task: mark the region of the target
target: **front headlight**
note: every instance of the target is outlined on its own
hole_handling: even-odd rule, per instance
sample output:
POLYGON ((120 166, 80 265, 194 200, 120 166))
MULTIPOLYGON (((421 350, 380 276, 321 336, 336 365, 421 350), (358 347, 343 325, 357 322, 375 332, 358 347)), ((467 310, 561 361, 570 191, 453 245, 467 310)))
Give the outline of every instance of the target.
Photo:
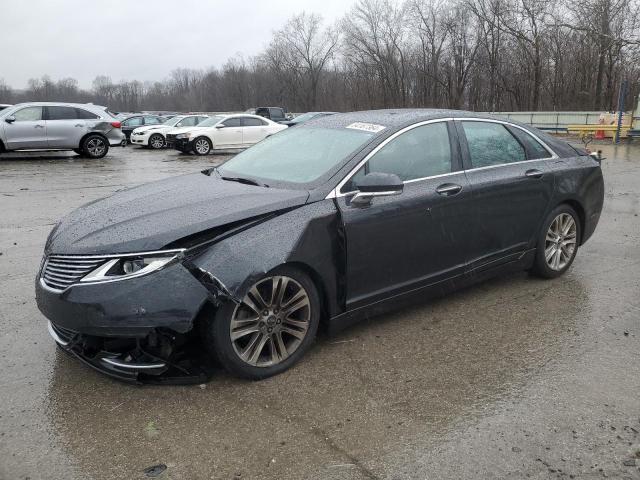
POLYGON ((191 135, 191 133, 187 132, 188 133, 183 133, 177 134, 175 138, 178 139, 189 139, 191 135))
POLYGON ((146 275, 162 268, 182 257, 183 250, 169 250, 165 251, 148 252, 137 254, 128 254, 112 258, 92 271, 80 280, 82 282, 106 282, 126 279, 146 275))

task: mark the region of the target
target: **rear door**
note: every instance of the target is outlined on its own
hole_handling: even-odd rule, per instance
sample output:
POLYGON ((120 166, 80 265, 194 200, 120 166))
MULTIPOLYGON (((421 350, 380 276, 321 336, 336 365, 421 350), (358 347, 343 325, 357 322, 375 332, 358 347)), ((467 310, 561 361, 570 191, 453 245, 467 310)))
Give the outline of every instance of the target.
POLYGON ((347 304, 349 309, 360 307, 418 287, 434 284, 464 273, 466 246, 470 240, 470 213, 471 193, 459 160, 457 143, 450 138, 450 131, 455 136, 453 123, 444 121, 414 126, 392 138, 373 151, 364 165, 339 188, 336 200, 341 211, 346 233, 347 257, 347 304), (356 192, 358 179, 371 172, 395 173, 404 181, 404 190, 400 195, 375 197, 369 206, 358 206, 350 202, 356 192))
POLYGON ((215 128, 215 143, 214 148, 241 148, 243 143, 243 131, 240 117, 232 117, 223 121, 220 128, 215 128))
POLYGON ((469 247, 469 270, 479 271, 517 259, 527 250, 534 247, 535 239, 553 194, 554 180, 547 163, 552 154, 536 140, 518 127, 494 121, 469 119, 456 122, 463 149, 466 175, 473 191, 473 241, 469 247))
MULTIPOLYGON (((79 148, 81 139, 87 132, 87 119, 81 119, 77 108, 66 106, 45 106, 45 116, 47 123, 47 128, 48 146, 51 148, 79 148)), ((85 112, 88 114, 97 117, 89 112, 85 112)))
POLYGON ((259 118, 246 116, 248 117, 242 117, 243 143, 246 146, 250 146, 262 140, 269 135, 269 131, 267 122, 259 118))
POLYGON ((8 149, 33 149, 48 148, 46 128, 46 122, 44 119, 44 108, 40 106, 23 107, 12 114, 16 121, 9 123, 4 121, 4 129, 8 149))

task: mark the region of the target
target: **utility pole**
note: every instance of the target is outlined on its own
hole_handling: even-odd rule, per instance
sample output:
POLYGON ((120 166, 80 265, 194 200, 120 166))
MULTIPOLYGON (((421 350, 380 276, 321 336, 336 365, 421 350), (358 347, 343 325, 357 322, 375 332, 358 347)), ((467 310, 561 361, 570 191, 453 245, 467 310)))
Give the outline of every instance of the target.
POLYGON ((624 80, 621 85, 619 93, 618 102, 618 115, 616 132, 615 137, 615 143, 618 144, 620 140, 620 133, 622 122, 623 114, 625 99, 627 91, 628 84, 627 80, 624 80))

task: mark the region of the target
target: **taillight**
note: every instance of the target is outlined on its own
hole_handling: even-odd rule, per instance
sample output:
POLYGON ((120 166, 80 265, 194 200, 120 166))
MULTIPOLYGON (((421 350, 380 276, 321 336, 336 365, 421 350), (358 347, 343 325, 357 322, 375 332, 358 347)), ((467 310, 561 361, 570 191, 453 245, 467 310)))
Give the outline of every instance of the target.
POLYGON ((113 121, 115 122, 111 122, 111 126, 115 128, 121 128, 121 122, 117 121, 113 121))

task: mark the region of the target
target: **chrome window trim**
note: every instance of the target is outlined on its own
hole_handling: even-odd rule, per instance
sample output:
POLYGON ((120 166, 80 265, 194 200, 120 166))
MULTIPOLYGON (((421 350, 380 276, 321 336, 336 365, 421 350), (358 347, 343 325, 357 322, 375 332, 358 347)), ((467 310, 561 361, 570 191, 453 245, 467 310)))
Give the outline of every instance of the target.
POLYGON ((349 172, 325 198, 326 199, 338 198, 351 195, 358 192, 358 190, 341 193, 340 190, 363 165, 384 146, 392 140, 409 130, 423 125, 441 122, 456 121, 472 121, 492 123, 496 123, 504 125, 508 125, 521 130, 532 137, 546 149, 551 155, 550 157, 534 159, 530 159, 516 162, 464 169, 453 172, 404 181, 404 184, 417 182, 431 179, 459 174, 472 171, 496 168, 544 160, 553 160, 560 157, 546 143, 535 134, 520 126, 508 121, 493 119, 466 117, 450 117, 423 121, 410 125, 395 133, 386 139, 372 151, 349 172))

